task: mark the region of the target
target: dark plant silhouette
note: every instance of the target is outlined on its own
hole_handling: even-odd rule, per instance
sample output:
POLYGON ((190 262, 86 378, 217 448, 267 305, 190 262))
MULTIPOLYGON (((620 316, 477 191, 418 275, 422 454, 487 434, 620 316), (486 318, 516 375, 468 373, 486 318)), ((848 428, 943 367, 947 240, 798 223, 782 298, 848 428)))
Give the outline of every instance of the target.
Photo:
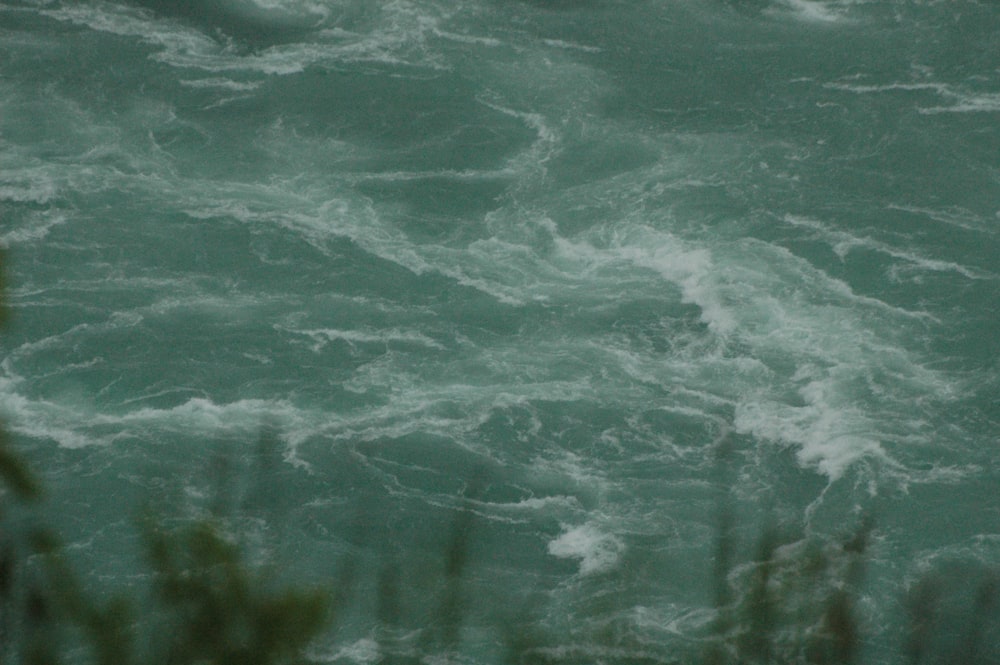
MULTIPOLYGON (((141 524, 156 603, 151 615, 140 615, 121 596, 104 599, 83 585, 67 558, 59 538, 27 509, 43 496, 40 484, 12 446, 0 422, 0 664, 51 665, 66 662, 89 662, 98 665, 129 665, 147 662, 174 665, 213 663, 219 665, 264 665, 302 662, 304 649, 326 625, 333 595, 324 590, 282 589, 263 567, 248 565, 238 539, 227 532, 220 518, 189 520, 168 528, 165 521, 146 517, 141 524), (22 515, 15 529, 8 516, 15 509, 22 515), (140 653, 135 644, 140 641, 154 646, 140 653)), ((0 324, 7 320, 3 286, 3 256, 0 252, 0 324)), ((266 433, 261 436, 260 457, 265 457, 270 441, 266 433)), ((228 490, 220 482, 220 496, 228 490)))
POLYGON ((265 573, 247 566, 238 545, 216 522, 206 519, 184 524, 172 530, 153 523, 144 528, 147 555, 154 573, 155 598, 165 614, 169 632, 184 638, 171 640, 167 646, 166 663, 180 665, 207 662, 223 665, 259 665, 288 662, 297 657, 325 623, 329 595, 321 591, 278 590, 265 573))
MULTIPOLYGON (((121 597, 107 597, 86 587, 74 571, 57 535, 44 526, 34 509, 44 496, 43 488, 13 448, 0 423, 0 664, 191 665, 292 665, 307 662, 306 649, 322 631, 332 626, 351 596, 360 570, 351 556, 342 561, 330 588, 285 588, 271 566, 250 564, 238 525, 240 511, 282 521, 286 514, 267 486, 279 467, 279 435, 273 427, 263 426, 247 492, 236 490, 232 460, 222 451, 213 462, 215 494, 207 514, 182 520, 148 514, 138 522, 149 570, 151 606, 140 611, 121 597)), ((775 524, 763 528, 752 557, 740 564, 729 483, 720 481, 716 549, 710 584, 714 619, 700 646, 689 653, 640 652, 622 640, 618 624, 592 636, 595 644, 624 649, 591 656, 585 648, 564 650, 565 636, 548 634, 540 625, 541 605, 529 603, 500 615, 496 631, 504 662, 514 665, 550 665, 586 662, 669 662, 714 665, 852 665, 860 661, 863 632, 855 610, 874 522, 868 515, 840 539, 806 538, 787 525, 775 524)), ((1000 575, 995 571, 957 567, 925 573, 911 588, 905 603, 909 625, 900 639, 900 660, 915 665, 986 665, 1000 662, 1000 575)), ((455 508, 450 534, 443 548, 434 608, 421 618, 417 652, 398 641, 405 613, 403 587, 413 571, 398 557, 385 556, 376 576, 373 621, 378 663, 426 662, 431 655, 451 661, 463 658, 463 629, 471 610, 467 586, 477 531, 472 508, 482 479, 476 478, 455 508)), ((729 446, 724 437, 717 453, 720 469, 725 466, 729 446)), ((0 269, 0 324, 6 318, 0 269)), ((594 604, 617 602, 602 596, 594 604)))

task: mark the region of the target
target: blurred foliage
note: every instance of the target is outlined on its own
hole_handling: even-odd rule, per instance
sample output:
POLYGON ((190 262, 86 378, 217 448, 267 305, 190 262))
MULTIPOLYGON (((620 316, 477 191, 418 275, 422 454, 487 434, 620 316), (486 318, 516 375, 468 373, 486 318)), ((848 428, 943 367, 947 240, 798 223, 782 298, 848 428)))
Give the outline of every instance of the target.
MULTIPOLYGON (((123 597, 102 598, 102 594, 85 587, 73 569, 58 538, 31 509, 42 495, 41 485, 15 450, 0 422, 0 664, 49 665, 84 662, 99 665, 165 664, 266 665, 305 662, 303 651, 327 624, 332 595, 325 590, 282 589, 267 569, 247 563, 238 539, 227 534, 222 520, 214 518, 187 521, 167 529, 164 520, 146 517, 140 527, 150 568, 154 603, 152 614, 141 614, 123 597)), ((0 324, 6 321, 3 281, 4 256, 0 251, 0 324)))
POLYGON ((6 431, 0 426, 0 476, 6 489, 13 493, 19 500, 31 500, 39 498, 41 494, 40 486, 25 464, 13 451, 7 439, 6 431))
POLYGON ((213 520, 197 520, 170 531, 151 521, 144 528, 147 556, 154 573, 156 600, 167 615, 167 633, 184 639, 172 639, 167 646, 166 663, 181 665, 207 662, 222 665, 261 665, 296 661, 310 640, 325 626, 329 594, 318 590, 278 590, 267 574, 249 567, 244 563, 239 546, 213 520))
MULTIPOLYGON (((730 588, 725 594, 717 593, 716 618, 704 661, 712 665, 785 663, 848 664, 856 662, 861 642, 860 622, 855 615, 855 598, 862 581, 864 558, 872 523, 868 518, 840 541, 825 545, 801 539, 781 545, 775 527, 764 528, 754 556, 740 586, 744 591, 739 597, 731 586, 731 579, 735 572, 731 566, 716 570, 716 585, 730 588)), ((732 543, 720 543, 717 560, 734 548, 732 543)), ((732 540, 723 530, 719 541, 732 540)))
MULTIPOLYGON (((228 534, 222 522, 213 518, 190 520, 169 528, 162 521, 147 517, 140 526, 150 571, 153 607, 140 615, 133 604, 118 595, 107 599, 83 585, 74 571, 57 536, 31 519, 15 531, 0 515, 0 661, 36 665, 85 662, 100 665, 129 665, 137 663, 243 665, 293 664, 305 662, 304 650, 327 625, 333 595, 326 589, 283 589, 268 568, 248 564, 238 539, 228 534)), ((23 504, 24 494, 15 491, 2 495, 5 509, 10 498, 23 504)))
MULTIPOLYGON (((40 495, 40 487, 29 472, 24 464, 12 451, 7 438, 5 429, 0 426, 0 479, 3 483, 3 487, 12 492, 20 499, 34 499, 40 495)), ((0 327, 7 321, 7 311, 5 281, 6 263, 6 255, 0 247, 0 327)))
MULTIPOLYGON (((0 664, 46 665, 90 663, 97 665, 296 665, 308 662, 306 650, 335 620, 355 584, 356 562, 348 557, 331 589, 283 587, 273 569, 248 562, 236 520, 226 519, 233 511, 270 512, 270 521, 282 522, 284 512, 266 486, 278 468, 280 453, 276 430, 264 427, 257 448, 255 477, 247 494, 239 498, 226 455, 214 461, 216 494, 210 515, 170 521, 148 514, 139 524, 150 585, 150 606, 139 610, 125 598, 89 590, 75 573, 58 538, 32 511, 43 495, 40 484, 14 450, 0 423, 0 664)), ((543 627, 541 602, 499 611, 496 631, 505 662, 514 665, 554 665, 558 663, 695 663, 707 665, 850 665, 862 661, 863 627, 857 608, 874 521, 867 516, 839 539, 821 540, 786 534, 773 525, 763 529, 751 560, 739 563, 730 494, 722 493, 712 576, 713 619, 691 653, 664 653, 634 641, 628 626, 608 622, 589 634, 551 635, 543 627)), ((1000 578, 995 571, 957 565, 924 571, 903 602, 909 621, 897 660, 912 665, 994 665, 1000 662, 1000 578)), ((374 588, 375 663, 443 663, 469 660, 462 652, 463 627, 473 607, 465 581, 470 573, 470 547, 476 533, 474 502, 480 487, 478 479, 454 509, 454 519, 441 556, 434 608, 420 618, 419 637, 411 642, 403 626, 403 584, 414 572, 395 558, 384 561, 374 588)), ((3 257, 0 253, 0 323, 5 317, 2 277, 3 257)), ((594 605, 619 602, 604 595, 594 605)))

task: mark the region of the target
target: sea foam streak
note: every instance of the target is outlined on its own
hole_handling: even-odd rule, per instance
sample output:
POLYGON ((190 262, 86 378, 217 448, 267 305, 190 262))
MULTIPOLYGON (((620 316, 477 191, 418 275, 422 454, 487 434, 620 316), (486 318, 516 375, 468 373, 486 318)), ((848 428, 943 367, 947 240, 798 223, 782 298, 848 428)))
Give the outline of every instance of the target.
POLYGON ((857 247, 874 250, 907 262, 913 269, 938 272, 954 272, 970 279, 997 279, 997 276, 971 269, 957 263, 927 258, 915 252, 895 248, 881 241, 831 229, 818 221, 794 215, 786 215, 783 221, 795 226, 813 229, 822 237, 828 239, 837 255, 843 258, 853 249, 857 247))
POLYGON ((155 59, 182 69, 199 69, 212 72, 243 70, 268 75, 289 75, 301 73, 307 66, 349 62, 367 62, 441 69, 442 64, 422 46, 429 33, 433 34, 434 22, 405 3, 388 3, 381 11, 384 22, 380 28, 345 40, 343 31, 332 31, 333 40, 271 46, 260 54, 239 54, 224 44, 179 22, 163 19, 150 12, 126 8, 108 3, 93 5, 82 5, 41 11, 46 17, 86 26, 96 31, 137 38, 157 48, 155 59))
POLYGON ((973 92, 947 83, 924 81, 896 82, 884 84, 868 84, 826 83, 824 87, 862 94, 905 92, 933 92, 943 99, 952 101, 951 105, 931 106, 920 106, 916 109, 922 114, 959 113, 987 113, 1000 111, 1000 93, 992 92, 973 92))
MULTIPOLYGON (((30 226, 9 231, 0 235, 0 247, 8 248, 14 245, 41 240, 46 237, 52 228, 64 224, 67 220, 66 215, 56 214, 36 215, 30 219, 30 226)), ((4 193, 0 188, 0 198, 4 193)))

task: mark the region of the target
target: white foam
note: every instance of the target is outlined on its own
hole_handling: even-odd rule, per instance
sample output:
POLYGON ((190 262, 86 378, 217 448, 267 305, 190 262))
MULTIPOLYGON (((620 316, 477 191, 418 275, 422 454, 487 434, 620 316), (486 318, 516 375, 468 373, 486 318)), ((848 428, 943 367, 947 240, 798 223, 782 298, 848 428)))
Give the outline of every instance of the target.
MULTIPOLYGON (((100 412, 96 410, 93 397, 79 389, 69 389, 52 398, 28 398, 17 392, 19 386, 27 381, 13 370, 17 357, 51 346, 73 332, 89 328, 82 323, 62 335, 57 335, 20 347, 3 361, 4 376, 0 376, 0 413, 12 431, 29 436, 53 440, 62 447, 71 448, 109 444, 122 437, 146 437, 153 433, 167 431, 204 436, 223 431, 237 432, 251 436, 258 430, 263 418, 276 423, 285 431, 294 432, 302 429, 312 418, 286 401, 249 399, 220 404, 204 397, 189 398, 176 406, 165 408, 145 407, 126 409, 131 404, 172 394, 182 395, 198 392, 180 386, 140 395, 118 405, 119 412, 100 412)), ((99 364, 99 358, 79 365, 99 364)), ((287 455, 295 454, 290 447, 287 455)))
POLYGON ((540 497, 524 499, 518 502, 498 503, 492 503, 480 502, 483 506, 498 510, 521 511, 529 511, 533 512, 538 511, 548 510, 552 508, 563 510, 567 509, 577 511, 581 509, 581 504, 578 498, 573 496, 559 495, 540 497))
POLYGON ((34 215, 28 220, 32 223, 27 227, 10 230, 0 236, 0 247, 8 248, 14 245, 31 242, 45 238, 53 227, 63 224, 67 220, 64 215, 55 214, 34 215))
MULTIPOLYGON (((544 299, 544 296, 525 296, 525 290, 518 284, 509 282, 512 267, 505 252, 510 249, 524 257, 524 248, 493 240, 472 243, 465 249, 440 246, 419 246, 411 242, 403 232, 381 218, 369 203, 358 204, 344 199, 335 199, 323 203, 317 212, 298 214, 268 214, 267 218, 272 221, 277 217, 291 228, 304 233, 317 248, 325 250, 326 240, 331 236, 346 236, 367 252, 408 269, 415 274, 436 273, 450 278, 459 284, 470 287, 487 294, 505 304, 522 305, 528 300, 544 299)), ((248 218, 256 214, 247 210, 244 214, 248 218)))
MULTIPOLYGON (((861 295, 855 292, 852 287, 841 279, 835 278, 798 257, 786 248, 751 239, 745 242, 750 246, 758 246, 765 255, 788 266, 793 266, 795 271, 807 280, 809 286, 808 290, 818 295, 822 293, 824 298, 832 296, 844 304, 856 304, 874 308, 904 319, 928 321, 938 321, 931 313, 919 310, 915 311, 893 305, 872 296, 861 295)), ((816 307, 817 311, 822 311, 823 307, 816 307)))
MULTIPOLYGON (((175 67, 197 69, 211 72, 248 71, 277 76, 300 73, 308 66, 340 62, 371 62, 436 69, 446 68, 439 57, 426 48, 426 38, 437 25, 437 19, 427 16, 407 2, 390 2, 380 7, 382 23, 367 34, 351 34, 341 30, 321 31, 318 35, 336 38, 333 43, 309 42, 278 45, 258 52, 242 54, 196 30, 171 20, 158 17, 151 12, 103 3, 91 5, 72 5, 43 10, 42 14, 54 19, 88 27, 94 30, 135 38, 160 49, 151 56, 156 60, 175 67)), ((319 3, 263 2, 261 9, 284 13, 288 16, 316 13, 320 23, 327 10, 319 3)))
POLYGON ((77 324, 63 331, 38 339, 23 343, 12 351, 4 361, 4 370, 11 376, 17 376, 14 367, 21 359, 39 352, 49 352, 61 346, 71 346, 80 335, 101 334, 114 330, 137 326, 143 319, 142 315, 136 312, 123 311, 113 313, 103 322, 77 324))
MULTIPOLYGON (((657 229, 620 227, 601 248, 580 240, 555 242, 561 253, 585 264, 587 278, 623 280, 623 262, 651 269, 681 290, 681 300, 699 306, 701 320, 721 339, 718 346, 697 345, 697 356, 669 355, 651 363, 645 352, 601 339, 605 357, 632 379, 648 385, 675 385, 693 398, 710 394, 712 400, 697 399, 710 409, 729 404, 735 411, 735 431, 794 448, 801 464, 836 480, 851 466, 866 459, 893 465, 882 443, 896 436, 894 419, 880 417, 899 408, 898 400, 929 398, 947 400, 954 396, 953 380, 927 368, 900 343, 902 331, 917 321, 923 326, 936 320, 926 312, 913 312, 856 292, 781 246, 744 238, 731 243, 715 242, 710 250, 657 229), (875 394, 865 400, 857 396, 859 384, 875 394), (744 350, 734 357, 718 354, 730 347, 744 350), (798 370, 794 376, 772 369, 772 365, 798 370), (872 322, 886 321, 887 328, 873 327, 872 322), (798 398, 787 397, 790 387, 798 398)), ((942 269, 970 275, 972 271, 883 245, 882 250, 926 269, 942 269)), ((851 237, 852 242, 875 242, 851 237)), ((819 224, 799 219, 806 226, 819 224)))
MULTIPOLYGON (((420 273, 430 270, 451 278, 461 285, 470 287, 491 296, 501 303, 516 306, 523 306, 529 300, 519 295, 521 290, 516 287, 509 287, 492 280, 470 275, 462 268, 447 268, 439 266, 433 269, 424 259, 414 262, 410 260, 408 267, 415 265, 420 266, 415 272, 420 273)), ((530 300, 545 300, 544 296, 536 296, 530 300)))
MULTIPOLYGON (((875 415, 895 404, 891 385, 873 404, 851 396, 874 368, 914 394, 947 398, 950 382, 927 370, 897 342, 914 321, 934 321, 927 313, 909 311, 858 293, 784 248, 749 239, 708 244, 636 223, 636 219, 617 219, 572 237, 561 236, 557 225, 542 215, 507 210, 491 214, 484 221, 492 236, 463 246, 416 244, 368 204, 346 196, 317 201, 322 192, 272 182, 273 192, 233 191, 243 202, 197 208, 192 214, 208 216, 222 214, 259 224, 286 224, 323 249, 331 236, 348 236, 363 249, 418 273, 437 272, 511 304, 546 300, 599 307, 616 301, 620 292, 632 289, 671 301, 677 297, 662 289, 664 282, 677 286, 681 301, 695 305, 717 344, 701 341, 690 354, 650 355, 611 338, 593 340, 569 351, 562 339, 554 346, 539 338, 519 339, 516 349, 492 348, 486 357, 477 352, 454 359, 432 378, 405 362, 406 354, 389 354, 359 369, 343 387, 361 393, 380 389, 393 396, 390 404, 359 412, 302 421, 289 441, 317 435, 339 440, 370 440, 428 431, 461 440, 494 408, 499 394, 520 402, 533 399, 623 399, 656 385, 669 386, 678 399, 704 404, 707 409, 736 409, 736 431, 795 448, 801 464, 833 478, 862 459, 888 457, 882 445, 894 432, 875 415), (773 359, 816 374, 795 379, 798 401, 786 399, 788 377, 766 365, 773 359), (581 364, 556 380, 545 369, 553 358, 576 356, 581 364), (622 373, 603 370, 599 386, 585 360, 622 373), (455 404, 461 405, 462 417, 440 415, 455 404), (746 350, 725 358, 727 347, 746 350), (891 335, 872 325, 885 321, 891 335), (478 386, 469 377, 488 377, 478 386)), ((406 342, 436 348, 425 331, 403 328, 346 330, 292 326, 320 347, 334 338, 356 343, 406 342)), ((962 268, 886 245, 873 247, 925 270, 938 269, 962 273, 962 268)), ((789 218, 788 222, 825 233, 822 223, 802 218, 789 218)), ((871 238, 829 236, 830 243, 876 243, 871 238)), ((539 129, 538 142, 554 140, 539 129)), ((213 201, 229 194, 212 191, 213 201)))
POLYGON ((833 480, 839 479, 850 466, 862 459, 872 456, 885 459, 886 455, 877 438, 878 427, 875 422, 855 405, 842 403, 831 380, 818 380, 803 387, 799 391, 806 401, 805 406, 796 406, 772 400, 750 398, 736 406, 733 424, 735 431, 785 445, 795 445, 798 461, 805 467, 813 467, 833 480))
MULTIPOLYGON (((79 426, 83 419, 82 414, 78 411, 47 400, 31 400, 16 393, 14 389, 20 381, 19 376, 0 377, 0 415, 10 431, 28 436, 55 441, 59 446, 71 449, 81 448, 97 444, 101 441, 79 431, 79 426)), ((9 364, 5 359, 4 370, 9 364)))
POLYGON ((502 41, 498 39, 490 37, 483 37, 472 35, 456 33, 440 29, 436 27, 432 29, 433 34, 441 38, 461 43, 472 44, 491 47, 498 47, 503 45, 502 41))
POLYGON ((81 433, 70 426, 62 427, 55 425, 45 425, 37 422, 28 426, 23 422, 14 421, 9 426, 12 432, 32 437, 54 441, 58 446, 68 449, 78 449, 103 444, 105 440, 94 438, 81 433))
POLYGON ((507 168, 478 170, 474 169, 458 170, 445 169, 425 171, 387 171, 354 173, 349 175, 349 179, 354 182, 362 182, 371 180, 393 182, 400 182, 431 179, 442 179, 464 181, 473 181, 507 179, 518 174, 517 171, 509 167, 507 168))
POLYGON ((830 8, 827 3, 810 0, 784 0, 787 7, 793 11, 797 17, 808 22, 831 23, 841 20, 842 17, 840 13, 830 8))
POLYGON ((1000 112, 1000 93, 954 93, 950 96, 955 97, 955 103, 949 106, 922 107, 917 110, 923 114, 960 113, 991 113, 1000 112))
POLYGON ((56 197, 58 188, 54 180, 40 169, 19 169, 15 172, 5 169, 0 171, 0 200, 4 200, 19 203, 27 203, 46 204, 56 197))
POLYGON ((41 11, 41 14, 56 20, 85 26, 93 30, 123 36, 136 37, 146 42, 163 48, 172 55, 179 57, 183 54, 193 54, 206 55, 220 52, 218 43, 196 31, 184 27, 169 20, 157 19, 152 12, 108 3, 97 3, 93 5, 71 4, 41 11))
POLYGON ((905 83, 895 82, 886 84, 873 84, 863 85, 859 84, 827 83, 823 87, 842 90, 859 94, 882 93, 901 91, 930 91, 947 100, 951 100, 952 104, 936 106, 923 106, 916 108, 920 114, 961 113, 985 113, 1000 112, 1000 93, 992 92, 975 92, 959 89, 950 84, 935 82, 917 82, 905 83))
MULTIPOLYGON (((455 266, 452 260, 441 261, 441 268, 429 262, 401 231, 382 221, 369 203, 340 198, 330 199, 320 203, 280 190, 273 192, 275 200, 257 203, 248 201, 216 203, 186 209, 186 214, 196 218, 205 219, 219 216, 236 218, 241 221, 268 224, 280 224, 299 234, 319 251, 328 252, 328 240, 332 237, 347 237, 367 252, 401 266, 418 275, 428 272, 438 272, 496 297, 503 302, 519 304, 523 301, 509 295, 509 289, 466 274, 463 268, 455 266)), ((448 254, 461 258, 460 253, 443 250, 448 254)))
POLYGON ((219 88, 238 91, 248 91, 256 89, 261 85, 261 81, 234 81, 228 78, 216 77, 211 78, 197 79, 185 79, 179 80, 180 84, 188 87, 197 88, 219 88))
POLYGON ((947 84, 932 82, 902 83, 895 82, 886 84, 857 84, 835 83, 825 83, 823 87, 831 89, 842 90, 859 94, 892 92, 899 91, 931 91, 940 94, 948 94, 950 89, 947 84))
POLYGON ((557 39, 543 39, 542 43, 548 46, 563 49, 576 50, 593 53, 599 52, 603 51, 600 47, 590 46, 557 39))
POLYGON ((683 302, 697 305, 701 311, 701 319, 715 334, 726 335, 736 328, 736 319, 721 299, 710 250, 703 248, 687 249, 674 237, 661 233, 658 245, 644 247, 632 245, 624 246, 617 250, 618 254, 638 265, 653 269, 669 281, 680 287, 683 302))
POLYGON ((267 19, 271 21, 283 19, 288 22, 311 24, 318 24, 330 16, 330 7, 323 3, 312 0, 249 0, 253 6, 268 13, 267 19))
POLYGON ((367 665, 378 662, 384 658, 384 654, 377 641, 371 638, 362 638, 348 644, 340 644, 324 653, 316 650, 310 650, 308 656, 321 662, 340 663, 345 661, 367 665))
POLYGON ((290 332, 307 336, 314 340, 313 351, 317 352, 334 340, 342 340, 352 344, 357 343, 363 344, 368 343, 387 344, 395 342, 413 344, 440 350, 445 348, 433 339, 418 331, 411 331, 395 329, 381 330, 346 330, 326 328, 320 329, 305 329, 301 330, 285 329, 290 332))
POLYGON ((539 113, 522 111, 508 107, 500 103, 482 97, 477 100, 485 106, 506 115, 519 119, 536 132, 537 138, 530 149, 513 158, 510 167, 519 173, 530 172, 537 168, 543 168, 544 164, 552 157, 558 144, 560 136, 543 115, 539 113))
POLYGON ((923 576, 935 570, 938 566, 961 561, 969 563, 973 562, 987 565, 989 570, 995 570, 996 561, 1000 560, 1000 534, 987 532, 967 535, 964 539, 916 552, 911 556, 915 570, 923 576))
POLYGON ((783 218, 786 223, 794 226, 812 229, 828 241, 836 254, 843 260, 854 247, 859 247, 880 252, 907 262, 912 269, 937 272, 954 272, 970 279, 979 279, 996 278, 993 275, 968 268, 957 263, 924 257, 914 250, 897 249, 883 242, 864 236, 858 236, 842 231, 832 229, 816 220, 789 214, 783 218))
MULTIPOLYGON (((143 316, 153 314, 158 316, 169 315, 184 315, 194 312, 234 320, 243 320, 252 309, 266 303, 267 299, 259 295, 229 292, 218 294, 204 293, 199 285, 189 282, 183 284, 183 289, 177 289, 177 281, 172 282, 173 292, 186 292, 185 295, 160 298, 147 306, 135 311, 134 314, 143 316)), ((127 286, 134 287, 136 283, 128 283, 127 286)))
MULTIPOLYGON (((935 209, 896 204, 891 204, 886 207, 892 210, 898 210, 924 216, 944 224, 971 231, 993 235, 995 231, 995 224, 990 219, 984 219, 979 215, 972 211, 955 206, 942 209, 935 209)), ((1000 210, 995 216, 1000 219, 1000 210)))
POLYGON ((548 544, 548 553, 559 558, 571 558, 580 559, 579 573, 583 576, 607 571, 616 566, 625 549, 624 543, 613 535, 603 532, 590 523, 570 528, 548 544))
POLYGON ((166 409, 146 407, 120 415, 95 415, 96 422, 123 423, 155 423, 182 430, 189 428, 200 431, 213 431, 232 428, 240 429, 247 428, 253 429, 259 425, 262 414, 287 416, 294 413, 294 409, 288 402, 253 399, 238 400, 234 402, 219 404, 205 398, 192 398, 177 406, 166 409))

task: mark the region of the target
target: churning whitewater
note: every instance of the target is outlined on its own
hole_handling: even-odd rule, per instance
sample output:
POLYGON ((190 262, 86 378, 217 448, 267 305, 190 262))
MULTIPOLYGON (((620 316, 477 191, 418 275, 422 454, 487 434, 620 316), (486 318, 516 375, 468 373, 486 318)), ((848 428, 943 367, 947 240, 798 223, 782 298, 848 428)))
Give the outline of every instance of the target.
POLYGON ((670 662, 702 640, 715 616, 713 576, 721 514, 734 526, 734 589, 765 525, 785 524, 787 553, 809 538, 836 539, 870 515, 874 527, 858 609, 871 662, 896 662, 903 619, 899 600, 918 576, 944 562, 988 571, 1000 566, 1000 314, 1000 7, 991 2, 904 0, 203 0, 0 0, 0 229, 11 319, 0 338, 0 417, 51 489, 50 509, 82 570, 114 588, 136 584, 135 510, 149 501, 177 514, 196 514, 216 493, 265 495, 247 523, 261 552, 302 581, 335 579, 344 558, 358 560, 349 615, 311 654, 328 662, 373 662, 383 657, 369 601, 387 564, 401 569, 396 655, 433 661, 436 651, 420 636, 434 574, 456 523, 468 526, 467 612, 460 647, 468 663, 498 662, 497 616, 513 614, 556 636, 545 657, 567 662, 670 662), (257 440, 271 431, 281 450, 262 478, 257 440))

